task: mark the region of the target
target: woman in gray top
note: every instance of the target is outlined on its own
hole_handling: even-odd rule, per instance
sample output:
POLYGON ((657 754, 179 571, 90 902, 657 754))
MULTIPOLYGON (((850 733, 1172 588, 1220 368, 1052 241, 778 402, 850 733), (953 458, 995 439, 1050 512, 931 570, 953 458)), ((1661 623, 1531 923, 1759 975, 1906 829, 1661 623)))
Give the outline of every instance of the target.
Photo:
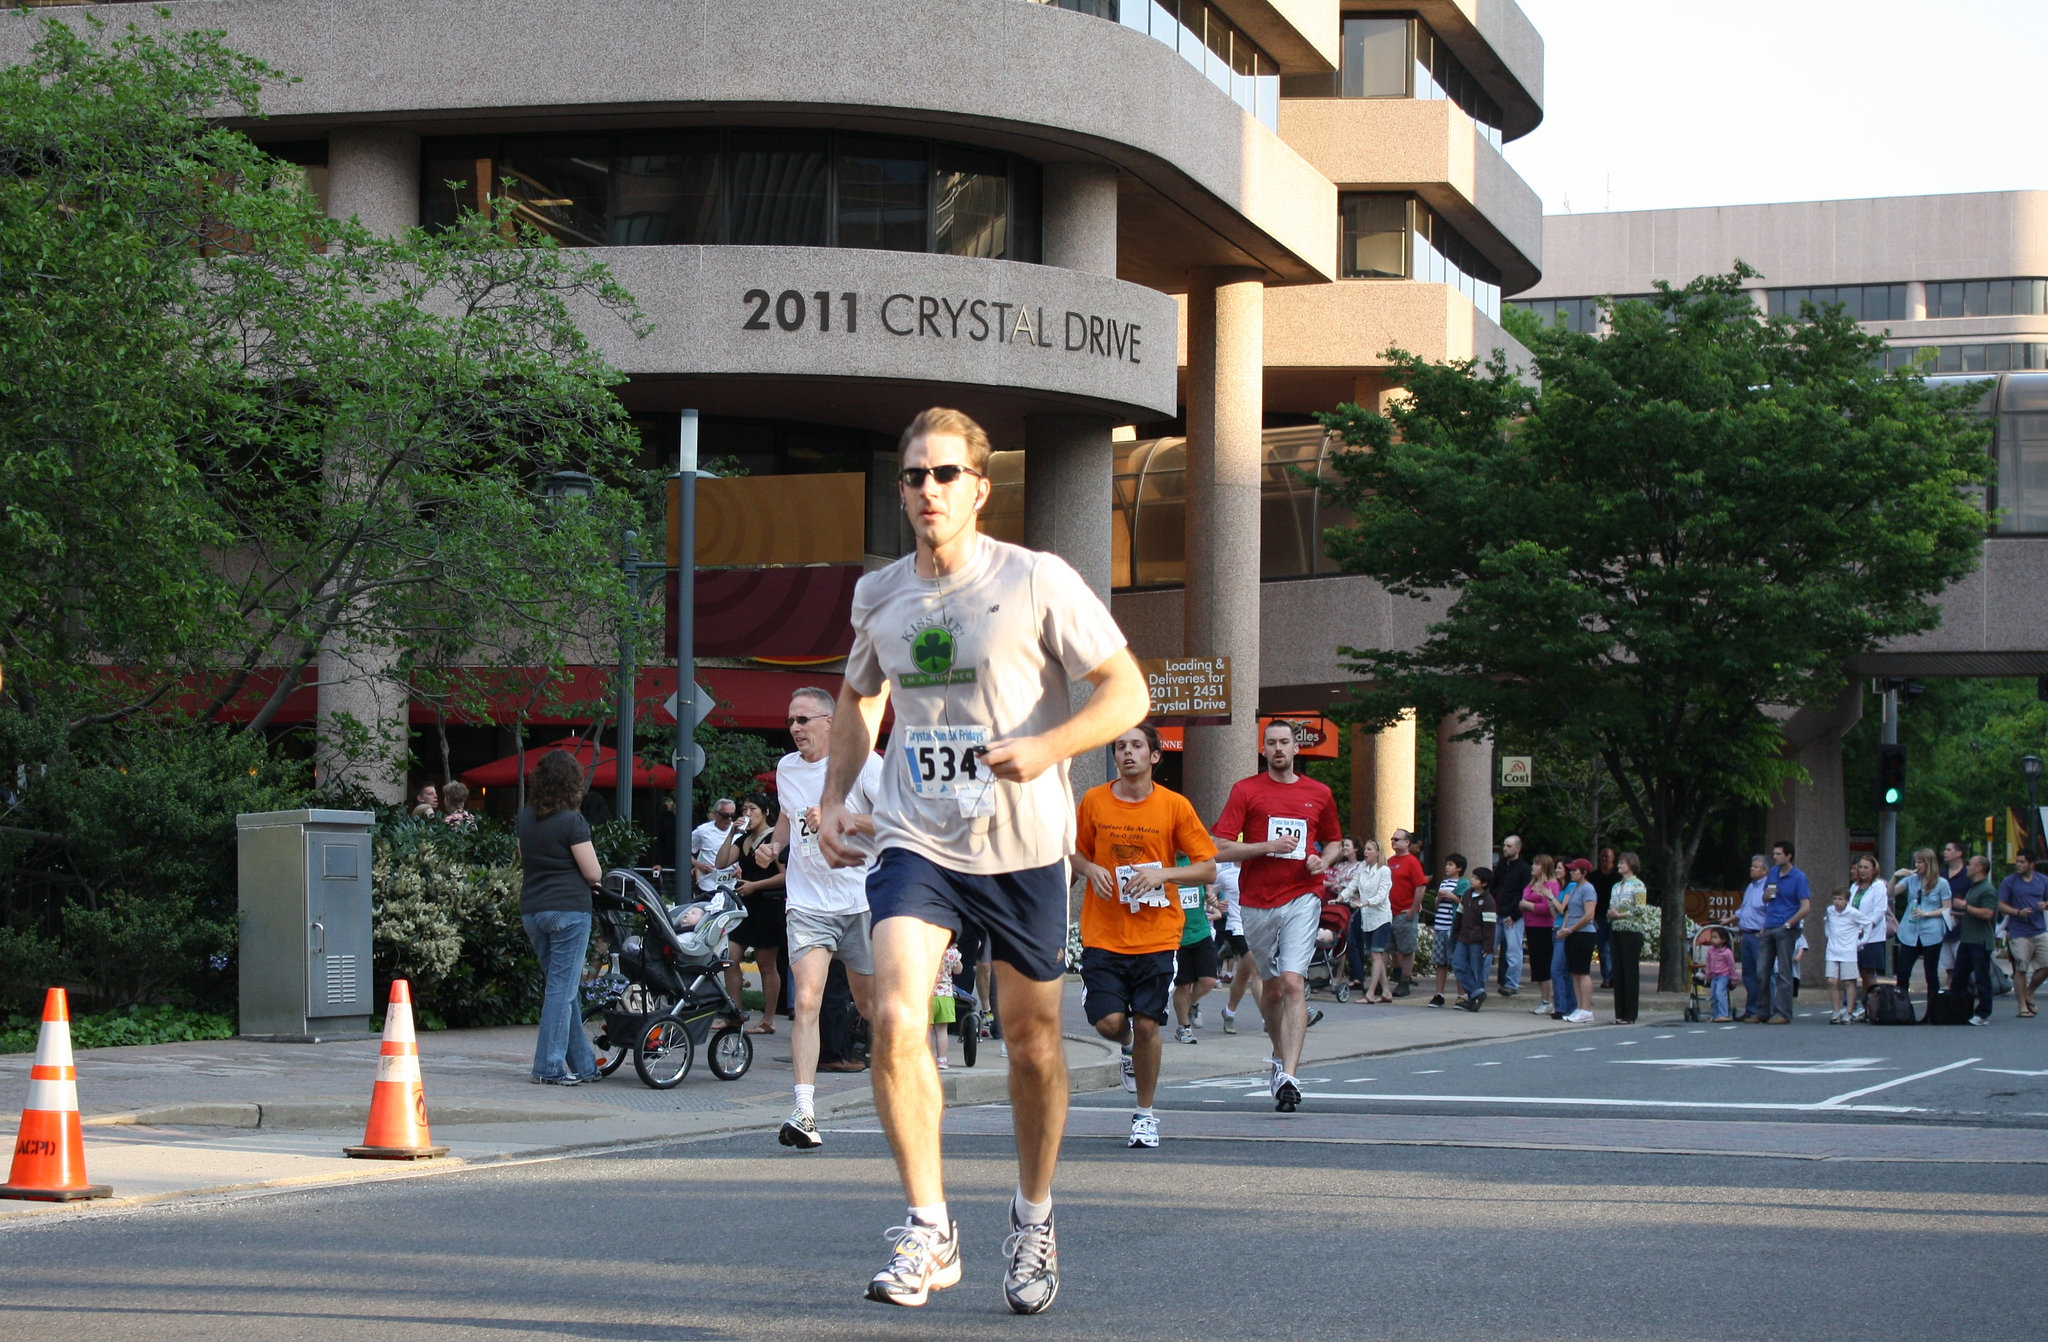
POLYGON ((598 1079, 594 1052, 580 1021, 580 982, 590 934, 592 911, 591 891, 602 875, 587 822, 578 809, 585 789, 582 768, 570 754, 557 750, 543 755, 531 774, 527 804, 515 820, 522 871, 521 916, 544 975, 544 995, 531 1080, 537 1084, 573 1085, 598 1079))

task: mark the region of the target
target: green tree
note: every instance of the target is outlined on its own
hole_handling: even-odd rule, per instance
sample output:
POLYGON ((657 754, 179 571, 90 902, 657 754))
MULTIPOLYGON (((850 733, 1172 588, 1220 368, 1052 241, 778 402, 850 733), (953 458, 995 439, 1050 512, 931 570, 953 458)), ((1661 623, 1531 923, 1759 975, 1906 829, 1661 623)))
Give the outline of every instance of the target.
POLYGON ((1489 362, 1435 364, 1394 352, 1402 392, 1384 417, 1347 404, 1324 420, 1358 450, 1341 455, 1331 493, 1357 520, 1327 538, 1340 565, 1410 597, 1455 593, 1417 650, 1345 649, 1352 670, 1369 682, 1352 703, 1353 720, 1377 728, 1411 705, 1427 720, 1459 708, 1499 737, 1549 736, 1563 752, 1599 755, 1645 843, 1664 914, 1662 988, 1681 986, 1683 893, 1702 837, 1719 810, 1764 801, 1797 773, 1781 755, 1776 715, 1835 698, 1845 658, 1937 620, 1929 598, 1974 567, 1986 519, 1971 494, 1988 472, 1983 425, 1958 414, 1961 393, 1931 394, 1912 371, 1878 372, 1872 362, 1881 346, 1836 309, 1762 320, 1740 288, 1755 272, 1743 268, 1611 307, 1608 337, 1522 325, 1535 365, 1527 382, 1497 352, 1489 362))

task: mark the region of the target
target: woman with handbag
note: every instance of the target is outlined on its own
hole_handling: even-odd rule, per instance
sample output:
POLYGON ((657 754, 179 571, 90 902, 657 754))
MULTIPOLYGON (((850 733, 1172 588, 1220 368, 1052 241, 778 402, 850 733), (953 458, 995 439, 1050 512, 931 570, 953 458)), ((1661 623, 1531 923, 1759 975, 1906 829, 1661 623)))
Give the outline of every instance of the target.
POLYGON ((1938 971, 1943 940, 1954 916, 1947 911, 1951 896, 1947 881, 1939 874, 1933 849, 1923 847, 1914 853, 1914 871, 1901 882, 1906 904, 1899 919, 1898 936, 1899 947, 1896 979, 1900 992, 1908 995, 1911 972, 1916 961, 1924 962, 1929 1005, 1939 990, 1938 971))

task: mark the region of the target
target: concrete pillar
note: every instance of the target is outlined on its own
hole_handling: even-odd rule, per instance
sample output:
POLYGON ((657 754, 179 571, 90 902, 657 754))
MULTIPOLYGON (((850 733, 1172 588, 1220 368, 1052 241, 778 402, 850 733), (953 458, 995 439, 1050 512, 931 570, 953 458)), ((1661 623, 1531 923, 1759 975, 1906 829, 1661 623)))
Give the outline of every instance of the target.
POLYGON ((1928 319, 1926 286, 1925 281, 1906 281, 1905 321, 1919 321, 1928 319))
MULTIPOLYGON (((1038 415, 1025 418, 1024 533, 1026 546, 1055 554, 1071 563, 1107 607, 1110 601, 1112 549, 1113 423, 1108 417, 1088 415, 1038 415)), ((1110 778, 1107 751, 1074 758, 1069 776, 1077 794, 1110 778)), ((1072 689, 1076 709, 1093 691, 1084 681, 1072 689)))
POLYGON ((1188 795, 1205 819, 1217 816, 1233 782, 1256 768, 1260 679, 1260 481, 1262 461, 1263 283, 1259 270, 1219 269, 1192 275, 1188 299, 1186 580, 1184 590, 1184 652, 1189 656, 1220 655, 1232 658, 1233 718, 1229 726, 1188 728, 1183 777, 1188 795))
POLYGON ((1044 165, 1042 208, 1042 257, 1046 265, 1115 277, 1117 268, 1118 174, 1113 166, 1094 163, 1056 162, 1044 165))
POLYGON ((419 181, 421 172, 419 138, 411 132, 382 127, 346 127, 333 130, 329 135, 328 215, 338 219, 356 218, 375 235, 389 237, 420 223, 419 181))
POLYGON ((1463 713, 1444 716, 1437 729, 1436 851, 1431 856, 1437 862, 1454 851, 1465 855, 1469 867, 1492 864, 1493 830, 1493 744, 1490 737, 1461 741, 1453 738, 1473 725, 1463 713))
POLYGON ((1377 734, 1353 728, 1352 747, 1352 832, 1362 841, 1368 838, 1378 839, 1383 856, 1392 856, 1388 838, 1396 828, 1413 831, 1416 823, 1416 720, 1412 712, 1377 734))
MULTIPOLYGON (((396 650, 384 645, 365 646, 335 634, 324 640, 318 655, 316 768, 322 786, 360 785, 386 804, 404 800, 409 728, 409 691, 396 675, 396 650)), ((330 133, 328 214, 343 219, 354 217, 376 235, 391 236, 419 223, 419 140, 410 132, 377 127, 345 127, 330 133)), ((349 467, 345 453, 338 452, 328 465, 337 482, 345 482, 349 467)))
POLYGON ((1825 917, 1829 891, 1849 881, 1849 857, 1841 747, 1843 737, 1861 719, 1862 683, 1851 680, 1831 709, 1803 709, 1786 722, 1784 753, 1808 772, 1809 782, 1790 784, 1769 811, 1764 849, 1785 838, 1795 845, 1794 863, 1807 875, 1813 896, 1805 926, 1808 949, 1801 962, 1803 991, 1824 993, 1825 917))

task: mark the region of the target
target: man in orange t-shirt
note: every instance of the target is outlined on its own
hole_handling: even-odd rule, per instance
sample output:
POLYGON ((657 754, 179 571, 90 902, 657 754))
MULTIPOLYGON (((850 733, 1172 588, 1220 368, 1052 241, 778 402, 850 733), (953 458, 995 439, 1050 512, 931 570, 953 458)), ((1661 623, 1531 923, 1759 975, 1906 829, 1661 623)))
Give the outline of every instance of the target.
POLYGON ((1162 1053, 1161 1027, 1167 1019, 1177 956, 1185 924, 1178 886, 1207 885, 1215 880, 1214 843, 1189 801, 1152 780, 1162 748, 1156 729, 1146 723, 1124 732, 1111 744, 1119 777, 1089 790, 1077 806, 1076 870, 1085 882, 1081 913, 1084 1013, 1102 1036, 1121 1042, 1124 1085, 1138 1095, 1128 1147, 1157 1148, 1159 1130, 1153 1106, 1162 1053), (1192 865, 1175 866, 1183 854, 1192 865))

